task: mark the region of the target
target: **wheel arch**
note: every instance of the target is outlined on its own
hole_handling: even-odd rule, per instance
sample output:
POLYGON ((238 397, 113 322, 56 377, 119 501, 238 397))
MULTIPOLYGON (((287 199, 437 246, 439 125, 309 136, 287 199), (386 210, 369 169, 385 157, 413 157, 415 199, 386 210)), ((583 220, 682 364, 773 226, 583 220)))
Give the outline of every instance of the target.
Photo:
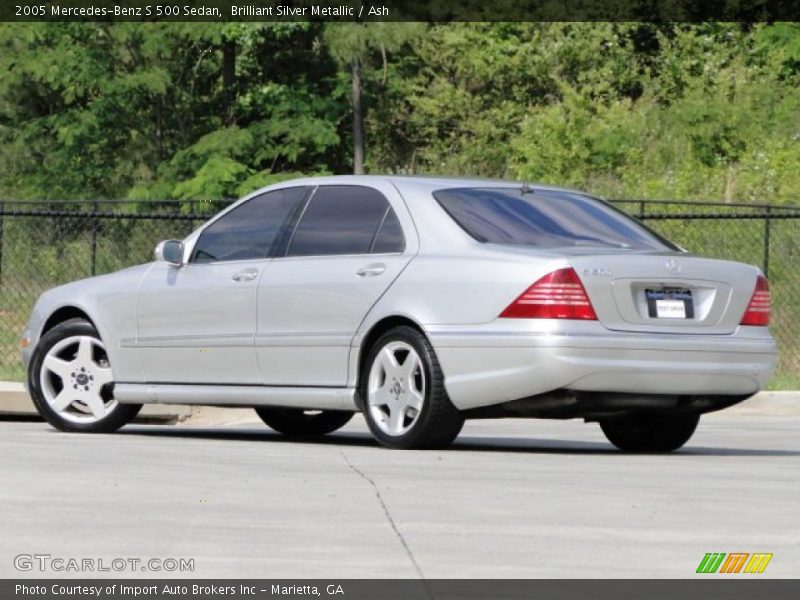
POLYGON ((73 305, 67 305, 60 307, 51 313, 44 323, 40 333, 40 338, 56 326, 71 319, 78 318, 85 320, 97 329, 97 326, 93 319, 89 316, 85 310, 73 305))
MULTIPOLYGON (((366 359, 372 347, 379 338, 388 331, 399 326, 408 326, 418 331, 427 337, 427 335, 422 326, 414 320, 407 316, 398 314, 384 317, 375 322, 363 336, 358 347, 357 356, 357 360, 355 363, 354 384, 357 390, 366 359)), ((355 398, 356 404, 359 408, 363 410, 360 394, 357 393, 355 398)))

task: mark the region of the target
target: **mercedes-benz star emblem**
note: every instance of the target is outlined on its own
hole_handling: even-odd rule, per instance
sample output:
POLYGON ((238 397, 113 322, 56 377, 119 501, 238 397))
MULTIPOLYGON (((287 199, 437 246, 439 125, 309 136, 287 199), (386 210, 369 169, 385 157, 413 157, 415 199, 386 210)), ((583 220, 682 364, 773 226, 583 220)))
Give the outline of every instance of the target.
POLYGON ((676 260, 672 259, 668 259, 665 265, 668 270, 673 274, 677 274, 681 272, 681 266, 676 260))

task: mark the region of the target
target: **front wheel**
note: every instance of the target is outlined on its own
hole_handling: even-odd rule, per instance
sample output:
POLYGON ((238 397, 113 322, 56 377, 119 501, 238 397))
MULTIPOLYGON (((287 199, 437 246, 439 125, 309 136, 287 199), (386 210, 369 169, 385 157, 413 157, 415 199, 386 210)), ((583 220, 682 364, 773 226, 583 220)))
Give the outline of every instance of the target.
POLYGON ((113 386, 114 376, 105 347, 96 329, 89 323, 81 319, 71 319, 56 326, 45 334, 36 346, 29 369, 29 388, 33 402, 41 415, 54 427, 64 431, 87 432, 113 432, 132 420, 140 410, 141 405, 119 404, 113 397, 113 386))
POLYGON ((402 326, 390 330, 377 341, 368 354, 361 378, 360 393, 363 399, 365 419, 374 437, 383 445, 391 448, 408 449, 441 448, 448 445, 456 438, 464 423, 464 418, 451 402, 444 387, 444 377, 433 349, 425 336, 412 327, 402 326))
POLYGON ((699 414, 672 415, 658 414, 644 414, 642 415, 628 415, 601 420, 600 425, 604 434, 611 443, 621 450, 629 452, 641 452, 662 453, 674 451, 683 446, 692 436, 699 422, 699 414))
POLYGON ((277 432, 291 436, 320 436, 338 430, 351 420, 354 413, 345 411, 337 411, 329 410, 321 411, 275 407, 257 407, 256 412, 265 424, 277 432))

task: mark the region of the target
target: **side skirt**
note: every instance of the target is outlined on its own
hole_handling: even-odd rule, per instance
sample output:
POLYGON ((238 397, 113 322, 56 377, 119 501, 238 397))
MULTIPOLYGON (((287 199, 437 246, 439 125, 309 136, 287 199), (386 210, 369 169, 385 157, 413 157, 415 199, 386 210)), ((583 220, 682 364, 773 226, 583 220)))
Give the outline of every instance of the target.
POLYGON ((153 384, 115 383, 113 397, 122 404, 176 404, 239 407, 274 406, 318 410, 335 410, 358 411, 355 401, 355 390, 350 388, 299 387, 179 384, 153 384))

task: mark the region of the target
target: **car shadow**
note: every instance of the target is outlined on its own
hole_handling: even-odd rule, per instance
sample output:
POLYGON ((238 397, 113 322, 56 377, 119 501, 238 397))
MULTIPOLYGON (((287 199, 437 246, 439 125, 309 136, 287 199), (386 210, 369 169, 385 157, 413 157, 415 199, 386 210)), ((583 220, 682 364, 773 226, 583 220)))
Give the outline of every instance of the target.
MULTIPOLYGON (((264 442, 300 445, 360 447, 380 447, 368 433, 354 432, 342 432, 316 437, 295 437, 282 435, 271 431, 260 431, 256 429, 219 429, 174 427, 142 428, 130 426, 120 431, 117 435, 167 438, 204 439, 222 441, 247 442, 264 442)), ((631 456, 615 449, 609 443, 513 437, 491 437, 462 435, 445 451, 545 454, 570 454, 631 456)), ((800 451, 741 448, 728 448, 695 446, 690 444, 684 448, 668 455, 653 454, 653 456, 672 456, 677 457, 700 456, 729 456, 734 457, 749 456, 800 457, 800 451)))
POLYGON ((42 422, 45 420, 37 414, 4 414, 0 416, 0 422, 42 422))

